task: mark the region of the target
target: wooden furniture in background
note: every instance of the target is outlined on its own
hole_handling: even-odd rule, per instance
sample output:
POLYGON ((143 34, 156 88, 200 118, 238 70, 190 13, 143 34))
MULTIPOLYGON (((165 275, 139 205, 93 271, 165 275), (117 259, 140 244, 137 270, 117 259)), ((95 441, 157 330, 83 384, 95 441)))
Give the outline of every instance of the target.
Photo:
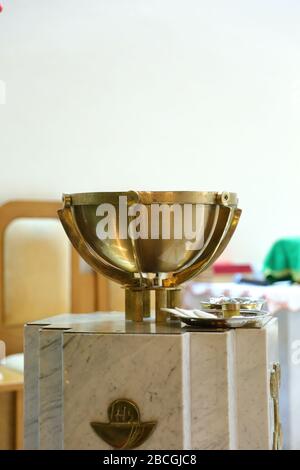
POLYGON ((0 449, 23 449, 23 374, 18 373, 8 369, 3 366, 0 366, 0 443, 0 449))
MULTIPOLYGON (((5 296, 8 296, 10 279, 5 272, 5 253, 7 242, 6 235, 12 223, 18 220, 35 219, 33 220, 51 219, 60 224, 57 217, 57 211, 61 206, 61 202, 51 201, 12 201, 0 206, 0 339, 6 342, 6 354, 11 354, 23 351, 23 327, 24 323, 42 318, 54 315, 61 313, 84 313, 108 309, 108 281, 95 273, 83 262, 75 250, 71 246, 70 267, 70 301, 68 305, 63 301, 59 307, 54 301, 53 311, 49 315, 50 302, 56 299, 56 293, 52 285, 41 293, 38 285, 44 276, 51 274, 49 266, 41 266, 40 278, 35 275, 34 282, 29 289, 35 289, 35 295, 42 307, 36 307, 29 297, 20 299, 16 296, 10 295, 14 302, 19 302, 20 308, 14 306, 12 314, 8 315, 5 296), (32 318, 34 310, 38 310, 32 318)), ((22 265, 22 257, 29 255, 22 252, 22 245, 15 261, 17 267, 21 263, 25 276, 24 280, 29 284, 31 280, 26 278, 26 266, 22 265)), ((15 235, 14 250, 18 253, 18 243, 22 244, 22 234, 19 242, 15 235)), ((32 259, 40 256, 33 248, 32 259)), ((57 253, 50 253, 48 259, 52 262, 53 258, 57 253)), ((18 269, 12 269, 14 276, 19 276, 18 269)), ((38 238, 29 243, 34 247, 34 242, 38 243, 38 238)), ((18 283, 22 284, 22 279, 18 279, 18 283)), ((63 241, 67 240, 63 233, 63 241)), ((13 258, 13 252, 9 258, 13 258)), ((30 271, 30 265, 27 270, 30 271)))
MULTIPOLYGON (((57 217, 57 211, 61 206, 61 202, 51 201, 12 201, 0 206, 0 340, 4 341, 7 355, 23 352, 23 328, 25 323, 63 313, 85 313, 108 309, 108 281, 91 270, 83 261, 71 246, 57 217), (44 221, 49 222, 43 227, 44 221)), ((0 365, 1 376, 0 381, 0 449, 22 449, 23 433, 23 375, 0 365)))

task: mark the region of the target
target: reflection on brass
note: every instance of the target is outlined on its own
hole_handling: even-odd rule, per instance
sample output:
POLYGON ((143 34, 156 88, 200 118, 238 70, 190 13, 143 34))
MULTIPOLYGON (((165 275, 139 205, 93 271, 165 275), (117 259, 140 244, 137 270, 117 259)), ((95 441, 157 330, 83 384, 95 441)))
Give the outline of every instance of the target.
POLYGON ((133 449, 143 444, 154 430, 157 423, 156 421, 144 422, 140 422, 140 414, 138 406, 133 401, 125 399, 118 399, 111 403, 108 409, 108 423, 90 422, 91 426, 98 436, 102 438, 109 445, 116 449, 133 449))
MULTIPOLYGON (((64 207, 58 213, 65 230, 74 247, 88 264, 95 270, 124 286, 126 294, 126 319, 140 321, 150 313, 150 290, 156 290, 156 322, 166 322, 170 316, 160 311, 160 307, 174 307, 179 300, 178 293, 171 291, 206 269, 217 259, 226 247, 234 232, 240 218, 241 210, 237 208, 237 197, 235 193, 221 192, 192 192, 186 191, 146 192, 131 191, 127 192, 107 192, 64 195, 64 207), (122 212, 119 206, 119 196, 127 200, 127 209, 138 203, 144 205, 151 232, 151 208, 153 204, 159 205, 164 204, 170 211, 174 204, 178 204, 183 210, 186 204, 191 205, 192 217, 197 213, 197 205, 201 205, 202 211, 203 244, 195 250, 189 250, 186 245, 190 242, 183 229, 184 216, 181 220, 179 227, 183 236, 179 238, 174 237, 164 238, 160 224, 158 237, 137 239, 121 236, 119 230, 119 219, 122 212), (114 207, 116 218, 114 229, 115 238, 101 239, 97 236, 96 229, 99 218, 96 213, 99 204, 109 204, 114 207), (138 292, 144 290, 144 295, 138 292)), ((125 219, 129 223, 132 217, 126 211, 125 219)))
POLYGON ((156 323, 164 323, 169 319, 170 315, 169 313, 161 310, 162 308, 166 308, 169 306, 168 303, 168 290, 164 288, 160 288, 156 290, 155 295, 155 315, 156 323))
MULTIPOLYGON (((181 289, 179 288, 168 289, 168 308, 173 308, 177 307, 181 305, 181 289)), ((179 321, 177 317, 175 315, 171 314, 170 315, 170 320, 176 321, 178 322, 179 321)))
POLYGON ((233 303, 227 302, 222 304, 222 313, 224 318, 231 318, 231 317, 240 315, 240 304, 238 303, 233 303))
POLYGON ((132 320, 138 322, 143 321, 143 318, 150 316, 150 290, 139 288, 126 288, 125 293, 125 314, 126 320, 132 320))
POLYGON ((145 318, 149 318, 151 315, 151 301, 150 296, 151 292, 148 288, 148 290, 143 290, 143 303, 144 301, 143 310, 143 317, 145 318))
POLYGON ((274 363, 273 368, 270 375, 270 393, 273 400, 274 423, 273 440, 273 450, 281 450, 283 443, 282 428, 280 420, 279 407, 279 394, 281 375, 280 363, 274 363))
POLYGON ((239 304, 239 308, 243 310, 255 310, 257 311, 262 310, 263 304, 264 306, 265 300, 263 299, 257 299, 246 297, 227 297, 222 296, 218 298, 212 298, 208 301, 202 301, 199 303, 199 307, 208 310, 222 310, 223 303, 230 304, 239 304))

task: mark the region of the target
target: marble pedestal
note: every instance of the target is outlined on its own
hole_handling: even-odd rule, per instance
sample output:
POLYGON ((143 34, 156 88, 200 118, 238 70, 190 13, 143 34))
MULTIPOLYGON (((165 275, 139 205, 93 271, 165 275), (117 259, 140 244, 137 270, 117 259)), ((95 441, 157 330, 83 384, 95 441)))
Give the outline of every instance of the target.
POLYGON ((142 422, 157 422, 153 432, 138 449, 272 449, 274 420, 273 411, 273 402, 270 396, 270 373, 273 363, 278 362, 277 341, 277 319, 272 319, 261 329, 242 329, 204 332, 183 328, 174 322, 166 326, 156 325, 151 319, 140 324, 125 322, 123 314, 114 313, 100 314, 62 315, 25 326, 25 449, 112 449, 92 428, 91 422, 108 423, 107 409, 113 401, 119 399, 131 400, 138 405, 142 422))
POLYGON ((281 401, 281 409, 282 423, 284 438, 284 449, 293 450, 300 450, 300 430, 299 426, 300 420, 300 332, 300 311, 292 311, 282 310, 277 313, 279 329, 279 359, 281 364, 282 370, 281 401))

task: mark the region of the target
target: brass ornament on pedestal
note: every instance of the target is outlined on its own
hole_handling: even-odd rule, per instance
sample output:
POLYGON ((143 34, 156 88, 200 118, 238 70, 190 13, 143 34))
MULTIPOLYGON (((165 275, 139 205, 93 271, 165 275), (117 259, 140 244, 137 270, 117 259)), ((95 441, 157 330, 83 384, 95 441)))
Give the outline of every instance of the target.
POLYGON ((109 405, 108 412, 108 422, 91 422, 90 424, 96 434, 108 444, 115 449, 133 449, 140 446, 147 440, 154 430, 157 424, 156 421, 141 422, 139 409, 136 403, 131 400, 125 399, 117 399, 109 405))
POLYGON ((73 245, 82 257, 93 269, 125 287, 125 313, 128 320, 141 321, 150 314, 150 291, 155 290, 155 306, 157 323, 164 322, 171 316, 160 308, 180 306, 180 285, 208 268, 220 255, 226 247, 236 229, 241 213, 237 206, 238 201, 235 193, 221 192, 146 192, 130 191, 123 192, 81 193, 64 196, 64 207, 58 213, 65 230, 73 245), (195 219, 198 214, 198 208, 201 212, 201 228, 202 234, 201 243, 194 249, 188 248, 191 241, 185 230, 186 214, 195 219), (99 222, 106 212, 112 216, 115 222, 110 222, 108 237, 99 236, 97 229, 99 222), (149 236, 131 236, 131 223, 137 224, 132 215, 138 215, 140 225, 149 236), (154 214, 158 215, 160 225, 154 229, 154 214), (170 216, 170 225, 164 225, 170 216), (169 227, 169 237, 165 233, 169 227))

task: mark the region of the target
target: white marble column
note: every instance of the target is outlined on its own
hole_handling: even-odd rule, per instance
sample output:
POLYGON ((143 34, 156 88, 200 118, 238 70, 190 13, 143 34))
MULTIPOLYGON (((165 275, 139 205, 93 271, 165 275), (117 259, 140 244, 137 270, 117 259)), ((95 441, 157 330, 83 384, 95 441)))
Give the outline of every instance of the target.
POLYGON ((243 329, 203 332, 182 328, 175 324, 167 326, 157 325, 150 320, 140 324, 125 322, 123 314, 63 315, 46 320, 47 326, 31 324, 25 328, 26 344, 25 376, 26 380, 26 448, 57 449, 108 449, 112 448, 92 429, 91 422, 108 423, 107 409, 115 399, 131 400, 137 404, 142 422, 157 422, 153 431, 138 449, 267 449, 272 447, 273 424, 272 403, 270 396, 270 370, 273 362, 278 361, 277 346, 277 319, 271 320, 263 329, 243 329))
POLYGON ((300 337, 300 311, 293 311, 283 310, 276 313, 278 318, 279 330, 279 356, 282 367, 281 406, 284 437, 284 449, 295 450, 300 450, 300 430, 299 426, 300 418, 300 337))

